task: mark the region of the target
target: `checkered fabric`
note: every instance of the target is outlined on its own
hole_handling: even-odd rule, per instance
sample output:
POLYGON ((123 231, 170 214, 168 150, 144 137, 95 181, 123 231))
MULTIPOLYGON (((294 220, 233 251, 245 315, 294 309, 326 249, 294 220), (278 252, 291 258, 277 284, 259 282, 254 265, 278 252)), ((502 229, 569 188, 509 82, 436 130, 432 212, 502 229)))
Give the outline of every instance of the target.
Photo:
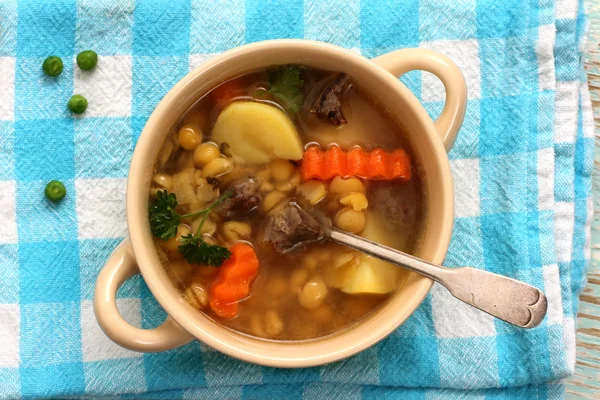
MULTIPOLYGON (((575 315, 590 256, 591 182, 593 127, 590 101, 581 64, 585 19, 578 0, 404 0, 276 0, 137 0, 1 0, 0 5, 0 265, 0 398, 41 397, 79 398, 334 399, 473 399, 563 398, 563 385, 555 382, 573 371, 575 358, 575 315), (159 354, 139 354, 119 347, 106 338, 93 318, 92 297, 95 280, 107 257, 127 233, 125 217, 125 183, 133 148, 149 115, 165 93, 191 69, 220 52, 246 43, 275 38, 304 38, 330 42, 372 57, 403 47, 422 47, 449 55, 462 69, 469 87, 466 119, 449 157, 456 189, 456 215, 453 237, 445 264, 451 267, 469 265, 521 279, 544 290, 549 300, 548 317, 533 330, 520 330, 462 304, 437 285, 412 317, 385 341, 347 360, 318 368, 286 370, 262 367, 234 360, 197 342, 159 354), (56 206, 43 199, 44 184, 58 178, 66 184, 68 196, 56 206), (73 66, 76 53, 91 48, 100 54, 98 66, 88 73, 73 66), (40 68, 45 56, 61 55, 65 70, 57 79, 44 76, 40 68), (73 92, 87 96, 90 105, 85 114, 74 118, 65 107, 73 92)), ((118 294, 118 305, 127 321, 146 328, 158 325, 166 316, 139 276, 127 282, 118 294)), ((440 82, 429 73, 411 72, 402 79, 434 118, 443 108, 444 90, 440 82)))

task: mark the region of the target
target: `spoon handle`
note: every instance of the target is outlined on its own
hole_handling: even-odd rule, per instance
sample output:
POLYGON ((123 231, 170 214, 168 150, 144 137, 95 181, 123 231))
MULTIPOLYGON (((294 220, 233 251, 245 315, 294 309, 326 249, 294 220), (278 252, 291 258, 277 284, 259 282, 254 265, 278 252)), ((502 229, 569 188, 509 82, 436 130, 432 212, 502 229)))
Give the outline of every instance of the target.
POLYGON ((470 267, 448 268, 430 263, 421 259, 350 233, 344 232, 334 228, 329 228, 326 233, 332 241, 343 245, 420 274, 438 282, 447 288, 454 297, 508 323, 525 328, 532 328, 538 325, 544 318, 547 308, 547 299, 542 291, 528 284, 500 275, 470 267))

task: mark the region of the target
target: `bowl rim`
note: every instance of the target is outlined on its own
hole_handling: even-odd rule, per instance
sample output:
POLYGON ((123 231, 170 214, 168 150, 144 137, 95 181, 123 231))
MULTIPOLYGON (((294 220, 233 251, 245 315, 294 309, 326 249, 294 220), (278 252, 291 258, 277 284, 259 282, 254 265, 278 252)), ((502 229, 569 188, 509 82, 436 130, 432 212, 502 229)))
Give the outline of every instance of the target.
MULTIPOLYGON (((225 70, 226 65, 242 57, 264 52, 291 51, 309 54, 319 57, 333 57, 362 70, 371 79, 378 79, 401 100, 405 101, 425 135, 434 157, 442 188, 442 219, 437 234, 437 246, 428 259, 433 262, 442 263, 449 246, 454 218, 454 195, 449 163, 447 154, 431 119, 417 98, 395 77, 369 59, 337 46, 320 42, 297 39, 280 39, 254 43, 235 48, 212 58, 188 73, 164 96, 150 116, 138 140, 132 159, 127 182, 127 222, 132 245, 142 276, 153 295, 167 314, 198 340, 227 355, 256 364, 284 368, 317 366, 347 358, 371 346, 385 338, 401 325, 420 306, 434 282, 428 278, 420 276, 414 281, 415 293, 408 303, 394 304, 395 295, 382 308, 393 321, 379 320, 376 325, 371 318, 354 326, 346 332, 308 341, 272 341, 255 338, 235 332, 230 332, 190 306, 170 283, 166 284, 164 268, 155 266, 160 263, 153 247, 147 219, 148 189, 150 177, 147 166, 149 155, 158 152, 155 137, 162 134, 158 129, 170 109, 174 109, 183 92, 198 84, 198 80, 210 71, 214 74, 225 70), (394 305, 401 308, 391 310, 394 305)), ((223 72, 223 78, 229 77, 223 72)))

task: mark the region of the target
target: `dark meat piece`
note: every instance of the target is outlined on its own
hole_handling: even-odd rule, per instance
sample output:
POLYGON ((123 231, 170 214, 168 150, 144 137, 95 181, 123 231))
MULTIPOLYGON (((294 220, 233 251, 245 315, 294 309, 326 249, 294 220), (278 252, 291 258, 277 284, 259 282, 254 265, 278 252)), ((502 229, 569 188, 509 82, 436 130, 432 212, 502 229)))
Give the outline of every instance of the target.
POLYGON ((262 242, 267 244, 271 243, 275 251, 281 254, 289 250, 303 246, 307 244, 322 240, 324 237, 324 230, 317 220, 301 209, 297 203, 290 202, 278 212, 269 216, 263 234, 262 242))
POLYGON ((258 189, 258 184, 253 178, 246 178, 231 185, 228 190, 232 190, 232 195, 221 204, 216 210, 217 213, 222 216, 229 219, 238 218, 243 218, 248 216, 254 211, 258 209, 262 203, 262 197, 258 189))
POLYGON ((343 91, 345 90, 349 83, 349 78, 344 74, 338 74, 330 84, 326 86, 322 93, 317 97, 315 102, 311 108, 311 112, 315 114, 319 118, 323 120, 327 120, 332 124, 337 126, 341 124, 346 124, 347 121, 342 112, 341 107, 341 96, 343 91))

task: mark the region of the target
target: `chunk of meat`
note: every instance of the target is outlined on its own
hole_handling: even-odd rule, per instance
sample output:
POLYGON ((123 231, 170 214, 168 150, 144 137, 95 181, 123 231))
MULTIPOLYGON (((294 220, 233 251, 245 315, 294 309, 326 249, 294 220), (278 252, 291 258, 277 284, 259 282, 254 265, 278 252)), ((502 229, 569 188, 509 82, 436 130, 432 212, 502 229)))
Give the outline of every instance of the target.
POLYGON ((317 98, 311 108, 311 112, 315 114, 320 119, 329 121, 332 124, 337 126, 348 123, 342 112, 341 107, 341 97, 344 90, 346 89, 350 82, 349 78, 344 74, 338 74, 329 85, 328 84, 317 98))
POLYGON ((239 218, 244 218, 248 216, 253 212, 259 208, 262 203, 262 196, 259 191, 257 181, 251 178, 246 178, 231 184, 228 190, 232 191, 232 195, 219 206, 216 211, 220 215, 228 219, 239 218))
POLYGON ((281 254, 293 249, 301 247, 309 243, 317 242, 325 238, 325 234, 324 229, 318 221, 306 212, 295 202, 290 202, 281 209, 268 217, 263 234, 262 243, 271 244, 276 252, 281 254))

